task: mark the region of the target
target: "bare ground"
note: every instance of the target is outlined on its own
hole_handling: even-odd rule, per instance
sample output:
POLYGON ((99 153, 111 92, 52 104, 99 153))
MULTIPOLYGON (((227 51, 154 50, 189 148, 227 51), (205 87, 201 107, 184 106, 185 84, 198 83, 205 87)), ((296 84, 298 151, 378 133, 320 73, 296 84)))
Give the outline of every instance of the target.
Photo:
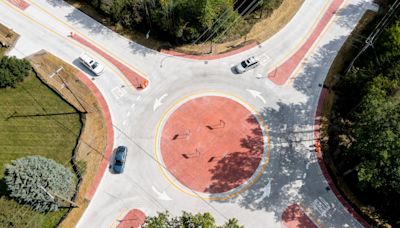
POLYGON ((98 169, 104 151, 106 147, 106 134, 107 132, 104 119, 104 115, 101 108, 94 95, 90 91, 87 86, 76 77, 77 69, 68 64, 49 53, 41 51, 27 58, 31 63, 33 67, 43 82, 44 82, 61 95, 67 101, 77 109, 83 113, 83 129, 76 150, 76 158, 80 171, 84 170, 81 184, 79 188, 75 202, 79 207, 73 209, 63 221, 59 227, 75 227, 89 203, 85 198, 86 193, 89 189, 98 169), (50 76, 62 66, 64 68, 56 75, 50 76))
POLYGON ((15 44, 19 37, 19 35, 12 30, 8 28, 1 24, 0 25, 0 56, 6 54, 7 50, 11 50, 12 48, 15 44))

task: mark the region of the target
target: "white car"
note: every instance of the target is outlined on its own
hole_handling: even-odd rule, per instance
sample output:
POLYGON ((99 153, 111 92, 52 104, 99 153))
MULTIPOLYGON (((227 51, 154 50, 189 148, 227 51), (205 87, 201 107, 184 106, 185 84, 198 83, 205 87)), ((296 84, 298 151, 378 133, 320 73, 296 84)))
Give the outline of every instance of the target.
POLYGON ((239 64, 235 66, 235 71, 240 74, 240 73, 244 73, 246 71, 250 69, 252 69, 258 66, 259 64, 259 63, 255 58, 254 56, 243 61, 239 64))
POLYGON ((104 66, 98 62, 96 61, 85 53, 82 53, 79 57, 80 62, 89 69, 95 74, 98 75, 102 74, 103 70, 104 70, 104 66))

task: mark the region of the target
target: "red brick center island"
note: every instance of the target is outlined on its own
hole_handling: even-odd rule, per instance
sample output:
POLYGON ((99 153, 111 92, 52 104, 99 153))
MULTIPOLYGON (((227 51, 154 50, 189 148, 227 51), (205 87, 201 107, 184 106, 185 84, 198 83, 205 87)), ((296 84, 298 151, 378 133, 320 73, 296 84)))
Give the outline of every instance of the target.
POLYGON ((181 184, 194 191, 211 194, 227 192, 243 184, 251 178, 260 164, 264 151, 264 138, 262 129, 255 115, 242 104, 229 98, 220 96, 203 96, 186 101, 170 114, 163 128, 160 143, 160 148, 163 162, 168 170, 181 184))

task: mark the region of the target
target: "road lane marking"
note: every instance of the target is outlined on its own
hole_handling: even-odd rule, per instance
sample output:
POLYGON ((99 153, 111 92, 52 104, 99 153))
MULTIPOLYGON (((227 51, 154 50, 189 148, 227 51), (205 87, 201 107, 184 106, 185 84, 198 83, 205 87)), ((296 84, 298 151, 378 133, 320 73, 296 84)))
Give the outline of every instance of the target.
POLYGON ((171 198, 167 195, 167 194, 165 190, 163 192, 159 192, 155 187, 156 186, 152 186, 153 193, 154 192, 157 196, 157 198, 165 201, 170 201, 173 199, 171 198))
POLYGON ((314 210, 316 210, 322 217, 326 217, 326 213, 331 209, 331 207, 328 203, 323 197, 319 196, 318 198, 314 200, 311 204, 314 210))
POLYGON ((155 111, 163 104, 162 101, 164 99, 169 95, 167 94, 163 94, 160 98, 156 98, 153 106, 153 111, 155 111))
MULTIPOLYGON (((324 14, 328 9, 330 1, 326 1, 324 6, 317 18, 312 25, 305 36, 300 40, 292 50, 281 59, 278 63, 271 66, 271 69, 274 69, 280 66, 281 65, 293 55, 300 47, 300 46, 304 44, 306 39, 308 39, 316 27, 318 22, 321 20, 324 14)), ((267 72, 267 76, 269 73, 271 72, 267 72)))
POLYGON ((113 221, 109 226, 109 228, 113 228, 115 223, 122 218, 123 214, 124 214, 126 213, 128 209, 123 209, 120 213, 113 221))
POLYGON ((120 87, 116 87, 111 90, 111 91, 114 96, 117 100, 126 95, 127 92, 124 89, 123 91, 120 87))
MULTIPOLYGON (((315 51, 316 48, 318 47, 322 40, 322 38, 331 27, 333 24, 333 23, 337 17, 336 13, 327 24, 324 29, 319 36, 318 39, 313 45, 307 52, 305 55, 306 56, 315 51)), ((289 82, 288 84, 293 84, 294 80, 298 75, 302 69, 303 69, 307 62, 307 60, 310 56, 309 57, 305 57, 300 63, 292 77, 288 78, 289 82)), ((339 8, 346 2, 345 0, 339 8)))
POLYGON ((264 104, 266 104, 266 100, 262 97, 264 96, 261 96, 262 93, 258 91, 249 89, 246 90, 255 98, 259 98, 264 104))
MULTIPOLYGON (((82 35, 83 36, 87 39, 91 41, 95 46, 101 47, 101 49, 105 50, 105 52, 109 54, 116 59, 124 63, 127 67, 131 68, 131 70, 136 71, 147 80, 149 81, 149 80, 145 74, 135 67, 129 64, 123 60, 117 57, 111 52, 107 49, 102 46, 92 39, 85 34, 79 31, 76 31, 72 26, 65 22, 60 19, 52 14, 47 10, 42 7, 36 3, 32 1, 27 0, 27 2, 29 2, 33 5, 34 5, 41 10, 51 17, 53 18, 62 24, 63 24, 78 34, 82 35)), ((96 21, 96 22, 105 28, 108 29, 107 27, 96 21)))
POLYGON ((264 187, 264 192, 262 196, 254 202, 257 204, 261 202, 264 198, 269 198, 269 197, 271 193, 271 179, 269 179, 267 184, 265 188, 264 187))
MULTIPOLYGON (((65 40, 71 45, 78 48, 83 49, 92 54, 99 57, 104 60, 106 65, 121 79, 127 83, 127 85, 131 85, 131 83, 125 77, 121 75, 121 73, 116 71, 114 66, 110 63, 103 57, 89 48, 79 43, 75 42, 71 42, 71 40, 66 37, 67 36, 62 35, 46 25, 34 19, 28 15, 25 14, 16 8, 12 4, 7 2, 7 1, 2 0, 4 1, 0 1, 6 3, 6 7, 10 8, 11 9, 18 14, 24 17, 30 21, 38 25, 48 31, 52 33, 62 39, 65 40)), ((68 64, 81 71, 83 71, 80 69, 76 66, 72 64, 68 64)), ((131 90, 131 91, 135 91, 134 89, 129 86, 131 90)))

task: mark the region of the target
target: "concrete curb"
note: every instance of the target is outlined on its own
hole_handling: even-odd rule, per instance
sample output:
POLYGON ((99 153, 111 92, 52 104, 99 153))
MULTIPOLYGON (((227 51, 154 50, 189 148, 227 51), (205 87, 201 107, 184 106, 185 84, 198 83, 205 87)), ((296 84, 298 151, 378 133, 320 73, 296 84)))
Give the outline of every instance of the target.
POLYGON ((237 54, 250 49, 258 45, 259 44, 255 41, 238 49, 230 51, 225 53, 213 55, 194 55, 186 54, 174 51, 162 49, 159 51, 162 53, 168 54, 172 56, 180 57, 189 59, 200 60, 214 60, 223 58, 237 54))
POLYGON ((92 184, 85 197, 86 199, 91 200, 93 197, 99 185, 107 167, 108 167, 109 159, 112 153, 114 141, 114 133, 111 118, 110 112, 107 104, 103 96, 99 90, 91 80, 85 75, 81 72, 75 75, 91 90, 93 94, 97 99, 103 111, 105 119, 107 132, 107 142, 105 152, 102 160, 98 169, 97 173, 92 182, 92 184))
POLYGON ((279 66, 268 73, 268 77, 271 81, 277 85, 283 85, 293 73, 304 57, 313 45, 334 15, 345 0, 334 0, 331 4, 328 9, 320 20, 315 28, 304 44, 288 59, 279 66))
POLYGON ((314 145, 316 145, 315 150, 319 165, 324 176, 328 183, 330 188, 333 192, 337 198, 346 209, 354 218, 358 220, 359 223, 365 227, 371 227, 371 225, 355 211, 352 207, 340 193, 330 175, 323 159, 323 154, 320 145, 320 130, 321 120, 325 98, 328 92, 327 89, 323 88, 320 93, 317 108, 315 115, 314 130, 314 145))
POLYGON ((136 72, 132 70, 128 67, 102 50, 83 38, 76 34, 72 33, 71 32, 70 37, 76 41, 82 44, 96 52, 102 56, 119 69, 122 73, 137 90, 141 90, 146 88, 148 86, 149 82, 148 80, 141 76, 136 72))

